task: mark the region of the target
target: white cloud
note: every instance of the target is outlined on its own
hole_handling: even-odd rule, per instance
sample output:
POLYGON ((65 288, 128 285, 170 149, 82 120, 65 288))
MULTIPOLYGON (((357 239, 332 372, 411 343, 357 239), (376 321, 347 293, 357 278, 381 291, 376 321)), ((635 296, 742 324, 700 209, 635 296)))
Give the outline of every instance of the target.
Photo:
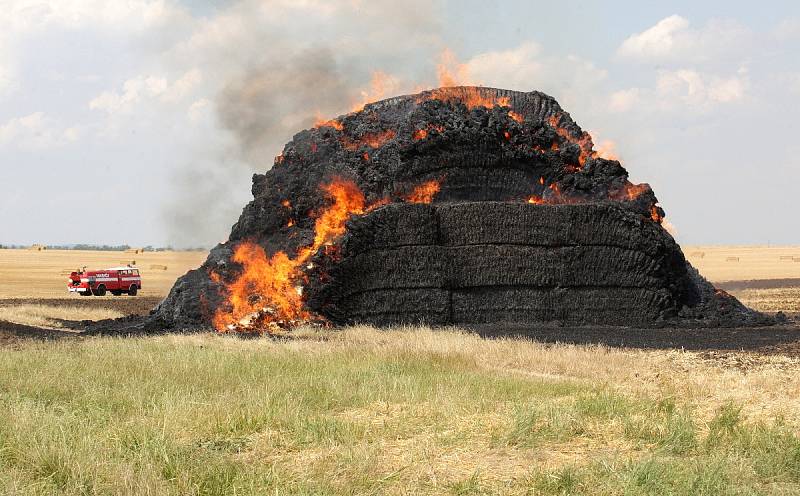
POLYGON ((800 38, 800 19, 796 18, 789 18, 781 21, 776 27, 773 32, 776 38, 783 41, 791 40, 800 38))
POLYGON ((2 54, 0 54, 0 97, 9 92, 13 88, 15 80, 13 68, 11 64, 8 61, 4 60, 2 54))
POLYGON ((617 51, 621 56, 635 58, 665 57, 671 54, 679 42, 675 39, 686 31, 689 26, 689 20, 677 15, 672 15, 660 21, 652 27, 640 33, 632 35, 623 42, 617 51))
POLYGON ((67 144, 78 140, 81 134, 80 128, 75 126, 64 129, 52 118, 41 112, 37 112, 22 117, 12 118, 0 127, 0 145, 13 145, 25 148, 47 148, 67 144))
POLYGON ((197 69, 192 69, 178 79, 171 83, 164 77, 152 76, 140 76, 128 80, 124 82, 120 91, 106 91, 93 99, 89 103, 89 108, 95 110, 102 110, 110 114, 123 113, 129 113, 138 106, 148 101, 155 101, 168 104, 179 102, 192 93, 197 86, 202 82, 202 73, 197 69))
POLYGON ((147 29, 164 24, 184 15, 183 10, 171 3, 163 0, 14 0, 10 6, 5 6, 0 12, 0 23, 7 32, 24 33, 50 28, 55 26, 69 28, 84 28, 88 27, 115 30, 123 29, 127 31, 147 29))
POLYGON ((468 77, 484 85, 513 88, 526 88, 536 80, 541 78, 543 70, 543 63, 539 59, 541 55, 541 48, 537 43, 528 41, 511 50, 489 52, 477 55, 472 58, 465 64, 468 77))
POLYGON ((664 71, 659 74, 656 89, 656 93, 662 106, 671 107, 677 102, 693 106, 705 107, 720 103, 731 103, 741 100, 745 97, 748 84, 747 75, 744 73, 726 78, 713 75, 703 74, 694 70, 681 69, 674 71, 664 71))
POLYGON ((739 77, 734 77, 710 82, 708 89, 708 96, 711 101, 723 103, 735 102, 743 99, 746 92, 747 82, 739 77))
POLYGON ((634 87, 617 91, 610 95, 607 106, 609 111, 620 113, 631 111, 659 111, 668 112, 677 110, 683 113, 699 113, 706 112, 715 106, 740 102, 747 98, 750 84, 747 71, 742 68, 734 75, 725 77, 684 68, 676 70, 664 70, 660 71, 654 88, 634 87))
POLYGON ((85 32, 110 33, 116 36, 147 35, 151 30, 159 31, 159 39, 167 38, 171 32, 177 32, 176 27, 188 22, 189 16, 182 8, 168 0, 14 0, 10 2, 0 2, 0 97, 23 84, 19 79, 19 67, 24 57, 22 53, 27 42, 42 34, 51 35, 59 30, 80 30, 85 32))
POLYGON ((468 60, 464 65, 467 78, 469 83, 524 91, 541 90, 556 96, 563 105, 569 106, 587 95, 597 91, 599 84, 607 78, 607 71, 599 68, 589 61, 573 55, 562 57, 546 55, 537 43, 529 41, 521 44, 516 48, 479 54, 468 60))
POLYGON ((791 91, 796 93, 800 93, 800 74, 795 74, 791 77, 790 88, 791 91))
POLYGON ((166 102, 178 102, 189 95, 202 83, 203 79, 202 73, 199 69, 195 68, 188 71, 171 85, 164 88, 164 92, 161 96, 162 100, 166 102))
POLYGON ((210 114, 213 106, 211 101, 206 98, 202 98, 190 104, 187 114, 190 121, 195 124, 201 122, 210 118, 210 114))
POLYGON ((751 32, 747 27, 733 20, 720 20, 712 19, 701 28, 691 28, 689 20, 678 15, 672 15, 662 20, 644 31, 631 35, 618 48, 617 53, 620 57, 641 62, 652 63, 678 61, 682 63, 707 61, 727 55, 739 57, 741 47, 746 46, 751 37, 751 32))
POLYGON ((616 112, 627 112, 640 103, 642 91, 640 88, 630 88, 628 89, 618 91, 611 94, 609 104, 609 110, 616 112))

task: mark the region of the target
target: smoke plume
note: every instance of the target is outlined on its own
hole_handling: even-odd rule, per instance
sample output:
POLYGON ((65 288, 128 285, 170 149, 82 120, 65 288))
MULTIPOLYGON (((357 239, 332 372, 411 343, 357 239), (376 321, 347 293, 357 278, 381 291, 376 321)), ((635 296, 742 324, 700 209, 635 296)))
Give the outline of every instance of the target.
POLYGON ((415 88, 421 74, 431 74, 435 59, 443 47, 440 37, 441 4, 436 2, 415 1, 401 6, 389 1, 367 2, 270 2, 268 10, 263 2, 241 1, 198 27, 189 39, 174 49, 169 55, 176 65, 191 57, 207 67, 203 71, 211 81, 209 89, 214 95, 214 121, 221 138, 216 160, 204 159, 185 164, 176 174, 174 201, 167 206, 164 218, 175 245, 210 245, 225 238, 240 209, 249 200, 249 187, 241 186, 252 174, 265 172, 293 134, 312 125, 319 118, 331 118, 348 112, 363 103, 415 88))

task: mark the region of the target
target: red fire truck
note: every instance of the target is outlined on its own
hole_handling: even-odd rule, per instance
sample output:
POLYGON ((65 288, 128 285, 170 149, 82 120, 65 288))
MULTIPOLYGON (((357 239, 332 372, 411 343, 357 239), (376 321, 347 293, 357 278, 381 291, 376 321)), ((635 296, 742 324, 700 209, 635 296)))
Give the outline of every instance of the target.
POLYGON ((136 296, 138 291, 142 288, 141 278, 138 267, 130 266, 93 270, 80 269, 71 273, 68 282, 68 291, 78 293, 84 296, 103 296, 108 292, 116 296, 126 293, 131 296, 136 296))

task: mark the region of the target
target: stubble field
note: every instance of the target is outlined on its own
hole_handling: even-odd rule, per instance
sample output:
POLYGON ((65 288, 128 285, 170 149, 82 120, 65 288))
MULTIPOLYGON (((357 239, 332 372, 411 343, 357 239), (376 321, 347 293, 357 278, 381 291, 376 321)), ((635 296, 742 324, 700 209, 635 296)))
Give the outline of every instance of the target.
MULTIPOLYGON (((301 329, 286 339, 242 339, 210 333, 132 338, 80 337, 81 320, 145 313, 165 295, 176 276, 201 263, 204 253, 131 254, 0 250, 0 407, 0 494, 797 494, 800 490, 800 363, 796 323, 774 330, 747 330, 703 340, 704 331, 668 332, 648 341, 638 330, 586 329, 564 333, 560 343, 558 328, 540 332, 541 342, 518 338, 487 339, 456 329, 403 328, 383 331, 361 326, 342 330, 301 329), (66 268, 114 266, 130 257, 143 271, 145 289, 138 297, 73 298, 65 295, 66 268)), ((703 274, 758 309, 794 314, 800 307, 800 248, 684 247, 688 258, 703 274)))

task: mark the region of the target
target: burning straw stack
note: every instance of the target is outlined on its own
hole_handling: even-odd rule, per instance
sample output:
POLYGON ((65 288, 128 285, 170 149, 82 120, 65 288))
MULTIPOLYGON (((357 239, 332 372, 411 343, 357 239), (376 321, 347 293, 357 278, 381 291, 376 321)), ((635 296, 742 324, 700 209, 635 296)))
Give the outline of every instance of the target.
POLYGON ((678 245, 663 227, 664 212, 648 184, 633 185, 619 162, 596 151, 591 139, 551 97, 539 92, 516 92, 489 88, 455 87, 388 99, 298 133, 266 174, 253 176, 253 201, 245 207, 227 242, 213 249, 203 267, 182 277, 148 321, 150 327, 181 328, 213 325, 220 331, 277 332, 303 322, 475 324, 480 323, 654 325, 742 325, 769 321, 707 283, 686 261, 678 245))

